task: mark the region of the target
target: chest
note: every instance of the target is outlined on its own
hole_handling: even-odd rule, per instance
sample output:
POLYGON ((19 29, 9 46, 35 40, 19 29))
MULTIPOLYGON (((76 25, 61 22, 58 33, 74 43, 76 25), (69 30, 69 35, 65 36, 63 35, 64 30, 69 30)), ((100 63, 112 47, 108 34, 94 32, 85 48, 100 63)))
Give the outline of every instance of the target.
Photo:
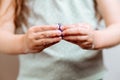
POLYGON ((29 0, 29 5, 31 16, 29 19, 30 23, 33 23, 33 25, 52 24, 60 23, 64 24, 68 24, 81 23, 79 22, 94 24, 92 25, 96 24, 96 21, 94 9, 94 5, 92 0, 43 0, 45 1, 41 0, 31 0, 30 2, 29 0))

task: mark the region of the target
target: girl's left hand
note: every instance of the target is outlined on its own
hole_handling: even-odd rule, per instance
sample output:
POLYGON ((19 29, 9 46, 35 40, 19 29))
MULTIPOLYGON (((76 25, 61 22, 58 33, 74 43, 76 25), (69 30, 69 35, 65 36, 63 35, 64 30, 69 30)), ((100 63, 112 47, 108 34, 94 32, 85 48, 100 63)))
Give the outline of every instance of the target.
POLYGON ((64 41, 65 40, 71 42, 80 46, 81 48, 86 49, 93 49, 94 45, 93 46, 94 35, 94 31, 91 27, 90 25, 86 24, 72 24, 74 25, 70 25, 62 26, 63 33, 62 33, 64 41))

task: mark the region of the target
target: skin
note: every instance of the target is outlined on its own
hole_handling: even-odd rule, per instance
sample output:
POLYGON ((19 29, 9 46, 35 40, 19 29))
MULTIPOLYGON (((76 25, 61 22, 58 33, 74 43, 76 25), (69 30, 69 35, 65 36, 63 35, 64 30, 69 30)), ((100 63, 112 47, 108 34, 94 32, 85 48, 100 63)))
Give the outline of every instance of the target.
POLYGON ((89 24, 77 24, 67 25, 62 28, 63 30, 64 39, 67 41, 69 41, 73 43, 78 45, 84 49, 90 49, 92 48, 92 44, 94 45, 94 49, 98 49, 109 48, 116 45, 120 43, 120 12, 119 7, 120 9, 119 2, 116 0, 97 0, 98 6, 99 11, 105 21, 107 28, 104 30, 94 30, 90 27, 93 27, 89 24))
POLYGON ((120 9, 118 2, 115 0, 97 0, 99 8, 99 10, 105 21, 107 27, 105 30, 97 31, 93 30, 89 24, 78 23, 76 24, 62 26, 62 33, 58 30, 58 26, 56 25, 44 25, 31 27, 25 34, 15 34, 14 15, 15 8, 14 5, 14 1, 12 0, 2 0, 2 4, 0 10, 1 10, 0 17, 0 52, 6 54, 13 54, 15 55, 20 54, 24 54, 32 52, 33 53, 39 52, 46 48, 59 42, 62 40, 61 35, 61 33, 64 37, 62 38, 67 41, 71 42, 85 49, 90 49, 92 44, 94 43, 95 47, 95 49, 100 49, 110 47, 120 43, 120 23, 119 25, 120 19, 120 12, 119 7, 120 9))
POLYGON ((94 31, 89 24, 84 24, 78 23, 80 24, 67 25, 63 27, 62 26, 63 31, 62 35, 64 36, 63 39, 72 43, 76 44, 84 49, 91 49, 92 47, 93 41, 93 37, 94 31))
POLYGON ((32 52, 33 53, 39 52, 48 47, 52 45, 53 45, 61 40, 61 36, 60 38, 61 33, 58 29, 58 26, 56 25, 49 25, 35 26, 30 28, 26 33, 21 35, 15 34, 14 16, 15 7, 14 6, 14 1, 12 0, 4 0, 1 2, 3 2, 0 10, 1 10, 2 13, 0 13, 0 27, 1 25, 0 30, 0 51, 1 53, 10 54, 23 54, 32 52))

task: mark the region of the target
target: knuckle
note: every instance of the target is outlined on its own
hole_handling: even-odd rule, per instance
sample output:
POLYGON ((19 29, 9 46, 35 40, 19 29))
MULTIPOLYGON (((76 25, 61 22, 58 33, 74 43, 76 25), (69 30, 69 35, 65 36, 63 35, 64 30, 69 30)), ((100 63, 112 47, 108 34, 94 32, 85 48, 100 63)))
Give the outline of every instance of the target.
POLYGON ((78 37, 77 35, 76 40, 81 40, 79 36, 78 37))
POLYGON ((43 33, 41 33, 40 36, 41 38, 45 38, 47 36, 43 33))
POLYGON ((33 44, 29 46, 29 50, 34 50, 35 45, 33 44))
POLYGON ((76 32, 77 30, 77 33, 81 34, 81 29, 79 28, 77 28, 76 32))
POLYGON ((44 31, 45 30, 43 26, 42 27, 41 25, 40 30, 44 31))
POLYGON ((33 34, 29 34, 28 37, 29 40, 34 40, 34 35, 33 34))
POLYGON ((40 40, 39 45, 44 46, 42 45, 46 45, 46 44, 45 40, 40 40))
POLYGON ((60 31, 56 31, 58 32, 54 32, 54 33, 50 35, 54 37, 55 36, 60 36, 61 34, 61 32, 60 31))
POLYGON ((32 32, 34 32, 35 28, 33 27, 32 27, 27 31, 32 32))
POLYGON ((93 39, 91 38, 90 37, 87 41, 91 43, 93 42, 93 39))
POLYGON ((80 32, 81 32, 81 28, 78 28, 77 31, 80 32))

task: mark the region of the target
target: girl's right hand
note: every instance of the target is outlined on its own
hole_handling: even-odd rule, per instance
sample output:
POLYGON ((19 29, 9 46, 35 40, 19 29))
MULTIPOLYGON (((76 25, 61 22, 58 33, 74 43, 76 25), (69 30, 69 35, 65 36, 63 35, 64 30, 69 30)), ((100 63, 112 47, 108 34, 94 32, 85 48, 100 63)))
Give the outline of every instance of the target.
POLYGON ((54 44, 59 42, 62 38, 61 37, 61 31, 58 30, 58 26, 56 25, 50 26, 44 25, 42 26, 35 26, 30 28, 27 32, 24 37, 24 49, 25 53, 33 53, 40 52, 44 49, 54 44))

